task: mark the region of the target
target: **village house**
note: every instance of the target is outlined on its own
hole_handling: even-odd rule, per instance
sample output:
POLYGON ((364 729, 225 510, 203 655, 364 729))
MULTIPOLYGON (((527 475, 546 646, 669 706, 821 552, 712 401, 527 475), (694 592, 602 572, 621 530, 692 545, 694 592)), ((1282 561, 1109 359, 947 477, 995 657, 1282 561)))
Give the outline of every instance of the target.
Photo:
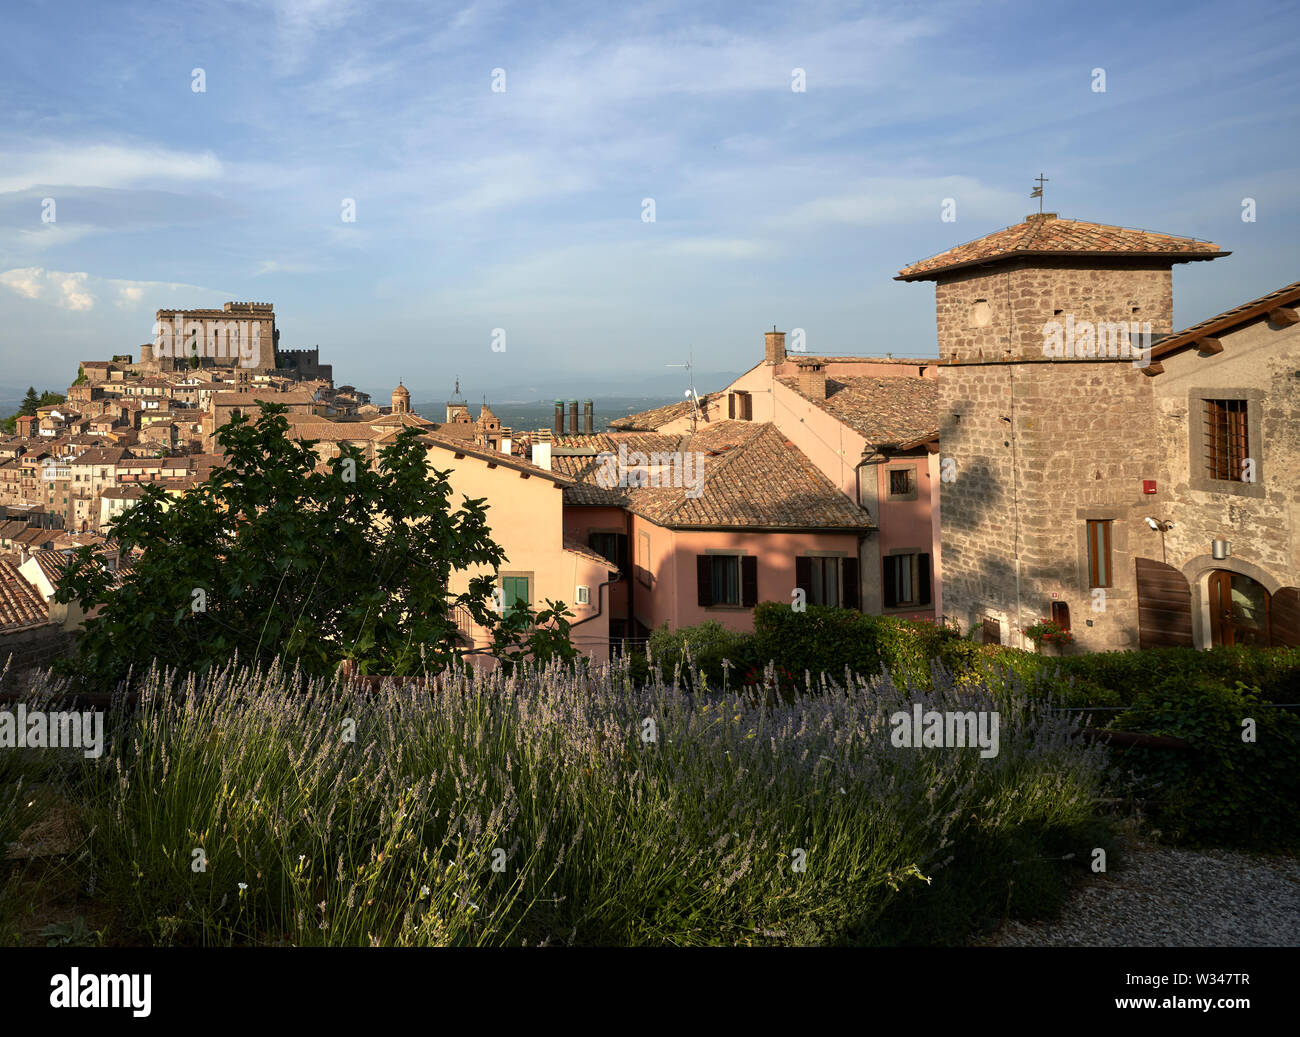
MULTIPOLYGON (((611 434, 652 433, 659 439, 638 444, 642 454, 681 449, 664 441, 708 434, 717 429, 771 428, 771 433, 747 442, 755 460, 737 485, 714 490, 766 514, 766 520, 796 539, 759 539, 766 547, 745 565, 768 573, 752 590, 754 599, 792 602, 795 589, 811 604, 842 604, 876 614, 932 619, 943 614, 938 521, 937 371, 932 362, 787 354, 785 332, 765 332, 763 360, 720 391, 610 422, 611 434), (764 472, 813 471, 823 481, 804 487, 796 521, 780 516, 783 477, 764 472)), ((638 631, 666 621, 672 627, 714 618, 739 630, 753 623, 743 594, 737 605, 699 605, 705 601, 703 563, 699 563, 695 608, 653 609, 644 591, 634 612, 638 631)), ((758 535, 757 520, 735 514, 712 529, 693 529, 694 549, 715 554, 736 546, 734 540, 705 541, 734 525, 758 535)), ((634 548, 638 575, 653 586, 660 559, 649 530, 638 530, 634 548)), ((730 599, 730 563, 716 563, 730 599)), ((557 440, 557 454, 564 455, 574 437, 557 440)), ((576 406, 570 405, 571 428, 576 421, 576 406)))
POLYGON ((934 281, 938 329, 944 612, 985 640, 1025 645, 1024 628, 1048 618, 1071 630, 1078 648, 1091 651, 1171 645, 1300 644, 1300 529, 1299 440, 1300 331, 1296 322, 1300 285, 1289 284, 1175 334, 1172 323, 1172 267, 1229 255, 1210 242, 1072 220, 1047 213, 901 269, 898 281, 934 281), (1124 350, 1098 349, 1095 340, 1062 356, 1053 339, 1066 321, 1077 327, 1149 326, 1149 342, 1135 331, 1124 350))

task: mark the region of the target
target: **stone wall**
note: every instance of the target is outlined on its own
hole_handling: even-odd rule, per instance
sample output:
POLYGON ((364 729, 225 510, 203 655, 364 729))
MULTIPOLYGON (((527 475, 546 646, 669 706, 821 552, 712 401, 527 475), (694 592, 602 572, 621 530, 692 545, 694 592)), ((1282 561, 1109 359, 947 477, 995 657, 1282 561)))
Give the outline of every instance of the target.
POLYGON ((1151 436, 1152 380, 1129 362, 1036 360, 1031 362, 945 365, 940 368, 941 473, 947 468, 953 481, 941 483, 942 504, 944 612, 969 630, 988 617, 1000 621, 1003 643, 1022 644, 1019 629, 1049 615, 1053 599, 1069 604, 1076 644, 1087 650, 1133 647, 1137 642, 1133 555, 1160 551, 1140 537, 1149 500, 1142 494, 1142 479, 1166 479, 1162 447, 1151 436), (1112 587, 1105 590, 1104 611, 1094 611, 1087 560, 1086 520, 1112 519, 1112 587))
POLYGON ((1042 358, 1043 325, 1050 320, 1062 321, 1071 313, 1076 321, 1105 322, 1150 322, 1153 336, 1172 332, 1172 277, 1168 265, 1135 262, 1118 268, 1098 269, 1082 267, 1078 261, 1032 259, 1016 264, 1004 264, 992 272, 978 268, 947 275, 936 286, 936 310, 940 355, 944 360, 999 361, 1009 352, 1012 358, 1042 358))
POLYGON ((1300 470, 1300 324, 1280 328, 1262 320, 1235 332, 1219 336, 1224 352, 1209 357, 1191 350, 1163 359, 1164 373, 1152 379, 1156 411, 1154 433, 1166 454, 1171 477, 1153 500, 1161 518, 1175 523, 1166 537, 1169 563, 1181 569, 1192 585, 1194 633, 1198 647, 1209 643, 1206 583, 1210 571, 1219 568, 1243 573, 1262 583, 1271 594, 1281 586, 1300 586, 1300 470), (1256 460, 1256 483, 1221 483, 1207 490, 1199 437, 1201 395, 1207 391, 1217 397, 1248 399, 1249 454, 1256 460), (1215 561, 1211 554, 1214 539, 1230 541, 1230 558, 1215 561))

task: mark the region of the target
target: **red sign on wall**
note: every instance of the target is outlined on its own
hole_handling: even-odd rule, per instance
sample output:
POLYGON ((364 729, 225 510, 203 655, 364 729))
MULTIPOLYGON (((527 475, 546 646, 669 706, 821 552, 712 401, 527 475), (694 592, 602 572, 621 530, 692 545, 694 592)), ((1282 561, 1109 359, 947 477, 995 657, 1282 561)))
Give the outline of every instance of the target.
POLYGON ((1143 480, 1143 493, 1148 495, 1157 493, 1157 485, 1155 480, 1143 480))

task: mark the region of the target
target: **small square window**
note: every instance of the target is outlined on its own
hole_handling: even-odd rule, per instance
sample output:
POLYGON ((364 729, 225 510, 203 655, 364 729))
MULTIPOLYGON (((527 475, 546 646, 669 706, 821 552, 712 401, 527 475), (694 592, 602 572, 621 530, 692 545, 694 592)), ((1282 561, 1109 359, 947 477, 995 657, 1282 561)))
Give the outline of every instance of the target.
POLYGON ((888 471, 889 483, 889 492, 891 496, 907 496, 912 495, 915 489, 913 469, 896 469, 888 471))

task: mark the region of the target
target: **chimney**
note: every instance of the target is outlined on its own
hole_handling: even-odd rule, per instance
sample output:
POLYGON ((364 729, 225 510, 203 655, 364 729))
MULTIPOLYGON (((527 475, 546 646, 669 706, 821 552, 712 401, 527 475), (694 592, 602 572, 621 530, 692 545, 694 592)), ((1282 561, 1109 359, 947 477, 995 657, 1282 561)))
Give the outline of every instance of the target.
POLYGON ((826 396, 826 377, 824 365, 818 360, 798 360, 798 386, 800 391, 814 400, 824 400, 826 396))
POLYGON ((508 427, 502 427, 500 431, 500 452, 507 454, 512 454, 512 429, 508 427))
POLYGON ((579 432, 579 404, 578 400, 574 399, 569 401, 569 431, 571 435, 577 435, 579 432))
POLYGON ((1058 218, 1058 214, 1053 212, 1054 213, 1032 213, 1026 216, 1025 222, 1031 222, 1041 220, 1052 220, 1058 218))
POLYGON ((532 448, 532 463, 538 467, 549 471, 552 467, 551 462, 551 455, 552 439, 550 430, 541 429, 537 432, 532 448))
POLYGON ((786 358, 785 341, 785 333, 774 330, 765 333, 765 362, 772 364, 779 364, 785 362, 786 358))
POLYGON ((558 436, 562 436, 564 432, 564 404, 563 400, 557 399, 554 403, 555 412, 554 423, 554 434, 558 436))
POLYGON ((594 401, 590 399, 584 401, 583 408, 583 432, 588 435, 594 434, 594 401))

